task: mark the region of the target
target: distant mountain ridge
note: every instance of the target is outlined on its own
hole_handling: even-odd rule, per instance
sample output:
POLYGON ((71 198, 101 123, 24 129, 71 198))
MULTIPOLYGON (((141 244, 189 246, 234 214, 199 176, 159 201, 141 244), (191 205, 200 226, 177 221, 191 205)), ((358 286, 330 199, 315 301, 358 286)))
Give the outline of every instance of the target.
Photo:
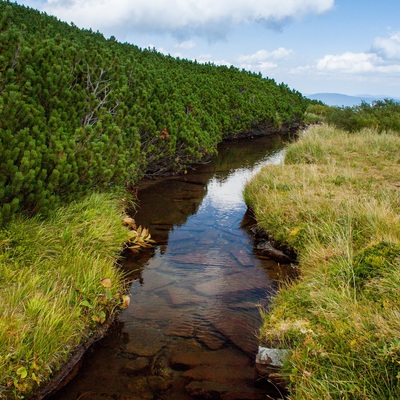
POLYGON ((373 101, 382 100, 389 98, 395 100, 400 100, 399 98, 395 98, 388 96, 377 96, 367 95, 351 96, 343 94, 337 93, 318 93, 305 96, 311 99, 321 101, 329 106, 350 107, 358 105, 363 102, 372 103, 373 101))

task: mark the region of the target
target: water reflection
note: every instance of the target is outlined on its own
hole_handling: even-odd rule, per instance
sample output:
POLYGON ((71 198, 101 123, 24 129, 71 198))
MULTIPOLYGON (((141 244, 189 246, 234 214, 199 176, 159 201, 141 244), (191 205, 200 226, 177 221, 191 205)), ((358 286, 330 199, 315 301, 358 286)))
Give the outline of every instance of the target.
POLYGON ((208 206, 207 202, 211 203, 211 207, 225 214, 228 214, 235 211, 242 212, 245 208, 242 195, 242 189, 247 181, 257 172, 261 169, 262 165, 269 163, 270 164, 277 164, 283 161, 284 151, 283 149, 273 154, 269 155, 267 158, 265 157, 251 168, 238 168, 229 172, 227 176, 222 177, 218 174, 209 180, 207 186, 207 190, 208 194, 202 205, 204 207, 208 206))
POLYGON ((251 142, 231 142, 220 149, 219 157, 209 164, 200 166, 187 175, 144 184, 139 193, 140 207, 135 217, 137 223, 149 228, 158 245, 152 252, 126 259, 126 268, 132 272, 131 306, 120 315, 115 328, 108 337, 96 346, 93 355, 88 357, 80 374, 63 390, 57 394, 57 399, 78 399, 105 398, 121 400, 144 399, 191 399, 195 398, 264 399, 267 393, 276 398, 277 394, 272 387, 258 387, 255 377, 254 360, 258 345, 256 334, 260 323, 258 305, 266 306, 276 287, 276 280, 284 271, 274 260, 255 255, 251 236, 246 228, 249 224, 241 193, 246 180, 265 163, 278 163, 282 155, 282 138, 258 138, 251 142))

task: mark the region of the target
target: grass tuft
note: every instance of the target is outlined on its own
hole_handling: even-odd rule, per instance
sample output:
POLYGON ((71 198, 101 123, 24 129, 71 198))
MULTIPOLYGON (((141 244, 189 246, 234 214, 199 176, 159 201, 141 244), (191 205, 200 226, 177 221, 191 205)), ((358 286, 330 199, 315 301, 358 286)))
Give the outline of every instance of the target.
POLYGON ((94 194, 82 200, 60 209, 49 219, 42 221, 37 218, 16 220, 0 233, 0 398, 21 398, 31 394, 67 361, 73 350, 96 330, 120 304, 123 287, 123 277, 121 271, 114 267, 122 245, 128 238, 127 228, 122 226, 122 213, 117 199, 111 195, 94 194))
POLYGON ((293 349, 284 371, 290 379, 291 399, 399 399, 400 395, 400 228, 400 140, 399 134, 379 134, 369 128, 353 135, 328 126, 311 127, 307 133, 287 149, 284 166, 267 166, 246 186, 244 194, 246 202, 253 210, 260 227, 277 240, 298 252, 300 279, 283 287, 273 301, 270 309, 264 311, 260 339, 264 344, 293 349))

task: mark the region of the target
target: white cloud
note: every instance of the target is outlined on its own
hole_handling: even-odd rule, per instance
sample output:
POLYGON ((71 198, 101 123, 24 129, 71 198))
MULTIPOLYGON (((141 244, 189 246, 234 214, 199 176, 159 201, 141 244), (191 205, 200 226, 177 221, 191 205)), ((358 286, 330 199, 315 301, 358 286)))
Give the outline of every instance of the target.
POLYGON ((294 52, 290 49, 288 49, 281 47, 272 51, 268 51, 264 49, 259 50, 255 53, 250 55, 242 55, 238 57, 238 61, 242 63, 261 63, 270 60, 277 60, 286 59, 291 56, 294 52))
POLYGON ((334 0, 220 0, 135 0, 47 0, 41 8, 48 13, 68 22, 72 21, 79 26, 93 29, 108 33, 136 31, 151 33, 174 33, 183 37, 188 37, 194 34, 208 36, 223 36, 237 24, 257 21, 272 25, 281 25, 292 19, 296 19, 309 14, 320 14, 330 10, 334 4, 334 0))
POLYGON ((336 55, 326 55, 317 61, 316 66, 317 71, 322 72, 339 72, 351 74, 356 74, 373 73, 382 75, 389 74, 396 74, 400 73, 400 32, 397 32, 385 38, 381 37, 375 38, 369 52, 346 52, 336 55))
POLYGON ((249 71, 260 72, 264 74, 268 74, 272 68, 273 70, 279 66, 275 63, 271 62, 262 62, 255 64, 250 64, 242 63, 238 66, 241 68, 249 71))
POLYGON ((339 55, 325 55, 322 59, 318 60, 316 66, 317 70, 324 71, 334 71, 334 70, 351 73, 370 72, 375 69, 375 65, 379 62, 379 58, 376 54, 370 53, 360 53, 346 52, 339 55))
POLYGON ((178 48, 184 50, 188 50, 192 49, 196 47, 196 43, 195 42, 191 40, 188 40, 175 44, 175 46, 173 47, 178 48))
POLYGON ((212 58, 212 54, 208 53, 206 54, 200 54, 197 58, 196 56, 197 61, 202 62, 211 62, 213 57, 212 58))
POLYGON ((316 68, 319 71, 334 72, 332 71, 355 74, 369 73, 392 74, 396 74, 400 73, 400 64, 386 62, 384 59, 377 54, 373 53, 360 53, 346 52, 340 55, 327 55, 317 61, 316 68))
POLYGON ((263 49, 259 50, 253 54, 247 55, 242 55, 237 58, 237 63, 239 67, 247 70, 265 73, 269 73, 271 69, 274 69, 278 67, 277 61, 285 60, 289 58, 293 53, 293 50, 281 47, 275 50, 270 51, 263 49))
POLYGON ((378 37, 373 41, 372 51, 373 51, 380 55, 385 59, 400 60, 400 32, 393 33, 389 38, 378 37))

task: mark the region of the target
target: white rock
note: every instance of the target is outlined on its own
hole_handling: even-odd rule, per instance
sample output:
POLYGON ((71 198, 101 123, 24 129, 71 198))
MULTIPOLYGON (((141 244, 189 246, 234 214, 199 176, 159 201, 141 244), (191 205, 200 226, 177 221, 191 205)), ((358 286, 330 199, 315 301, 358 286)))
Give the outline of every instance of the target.
POLYGON ((284 349, 273 349, 259 346, 258 351, 256 358, 256 363, 261 364, 267 365, 273 367, 282 367, 284 362, 290 354, 290 350, 284 349))

